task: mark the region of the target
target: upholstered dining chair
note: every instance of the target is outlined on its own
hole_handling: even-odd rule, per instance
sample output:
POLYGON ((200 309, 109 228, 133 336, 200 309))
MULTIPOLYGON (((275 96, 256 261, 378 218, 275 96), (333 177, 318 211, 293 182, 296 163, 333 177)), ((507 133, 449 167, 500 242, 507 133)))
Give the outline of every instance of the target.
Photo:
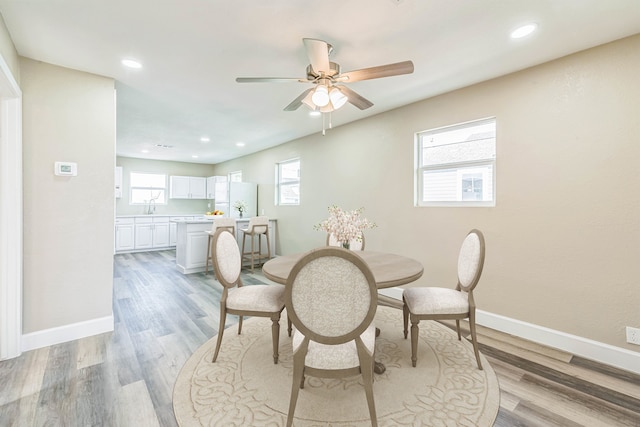
MULTIPOLYGON (((360 237, 350 240, 349 245, 349 249, 358 251, 359 250, 364 250, 365 246, 365 240, 364 233, 361 233, 360 237)), ((342 244, 336 238, 332 233, 328 233, 326 243, 327 246, 342 247, 342 244)))
POLYGON ((355 252, 340 248, 324 247, 310 251, 295 264, 288 278, 285 288, 285 302, 288 317, 295 327, 292 340, 293 354, 293 379, 287 426, 291 426, 300 389, 304 387, 305 375, 328 378, 335 378, 362 375, 372 425, 377 426, 373 387, 373 377, 375 338, 375 329, 373 321, 377 306, 377 290, 375 280, 368 266, 355 252))
POLYGON ((235 237, 236 233, 236 218, 228 218, 223 217, 219 218, 214 218, 211 230, 204 231, 208 234, 207 252, 205 268, 205 274, 208 274, 209 263, 213 264, 213 260, 212 239, 217 229, 226 229, 231 232, 235 237))
POLYGON ((264 259, 269 260, 271 257, 269 231, 268 227, 269 221, 268 217, 264 216, 258 216, 250 218, 247 229, 242 229, 243 234, 242 245, 242 260, 249 260, 251 264, 251 270, 253 273, 254 269, 255 261, 259 262, 264 259), (262 254, 262 241, 261 239, 264 234, 266 240, 267 254, 262 254), (251 241, 251 250, 248 252, 245 251, 245 242, 247 237, 250 237, 251 241), (255 248, 255 242, 257 236, 258 246, 257 251, 255 248))
POLYGON ((460 320, 468 317, 471 337, 478 368, 482 370, 477 341, 476 332, 475 316, 476 306, 473 294, 474 289, 478 283, 483 269, 485 254, 485 242, 483 234, 479 230, 473 229, 468 233, 463 242, 459 252, 457 267, 458 273, 458 281, 455 289, 438 287, 422 287, 408 288, 403 291, 403 304, 404 337, 407 338, 408 330, 408 319, 411 318, 411 334, 412 364, 415 368, 417 361, 418 325, 421 320, 455 319, 458 337, 461 341, 460 320))
POLYGON ((284 287, 280 285, 255 285, 243 286, 240 275, 241 271, 241 258, 239 248, 235 236, 225 229, 218 229, 213 236, 213 251, 214 267, 217 274, 217 278, 223 287, 220 303, 220 319, 217 342, 212 362, 216 361, 220 348, 225 327, 227 313, 239 316, 238 333, 241 335, 243 316, 250 316, 269 317, 272 322, 273 362, 278 364, 279 331, 279 320, 284 307, 284 287))

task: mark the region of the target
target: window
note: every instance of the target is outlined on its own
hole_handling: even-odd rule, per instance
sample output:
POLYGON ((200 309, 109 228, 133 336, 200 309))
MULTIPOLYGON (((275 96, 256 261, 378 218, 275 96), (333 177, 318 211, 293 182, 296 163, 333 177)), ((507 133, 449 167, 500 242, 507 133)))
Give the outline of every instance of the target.
POLYGON ((496 126, 495 117, 421 132, 416 135, 416 206, 495 206, 494 190, 495 186, 496 126))
POLYGON ((167 178, 165 174, 139 173, 133 171, 130 175, 130 204, 146 204, 152 201, 156 204, 166 204, 166 188, 167 178))
POLYGON ((276 185, 277 189, 276 194, 276 205, 300 205, 300 159, 293 159, 284 162, 278 163, 276 169, 276 185))
POLYGON ((236 171, 228 174, 228 178, 229 182, 242 182, 242 171, 236 171))

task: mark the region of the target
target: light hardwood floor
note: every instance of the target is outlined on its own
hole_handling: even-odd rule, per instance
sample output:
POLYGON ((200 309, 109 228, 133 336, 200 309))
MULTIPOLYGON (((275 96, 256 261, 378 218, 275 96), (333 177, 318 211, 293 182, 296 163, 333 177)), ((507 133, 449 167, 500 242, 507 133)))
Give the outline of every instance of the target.
MULTIPOLYGON (((0 426, 176 426, 171 403, 173 385, 180 368, 193 351, 217 333, 218 304, 221 288, 211 275, 197 274, 183 275, 175 269, 175 250, 116 255, 114 273, 114 332, 27 352, 17 358, 0 362, 0 426)), ((495 426, 640 426, 640 377, 480 327, 481 350, 497 373, 501 389, 501 405, 495 426)), ((245 282, 254 283, 257 279, 243 274, 245 282)), ((230 316, 228 324, 236 320, 230 316)))

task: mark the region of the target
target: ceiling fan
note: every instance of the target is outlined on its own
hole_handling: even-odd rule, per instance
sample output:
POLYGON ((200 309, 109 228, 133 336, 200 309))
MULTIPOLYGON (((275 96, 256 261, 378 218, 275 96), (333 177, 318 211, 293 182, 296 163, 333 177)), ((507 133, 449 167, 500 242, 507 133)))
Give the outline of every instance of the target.
POLYGON ((356 70, 342 73, 340 65, 328 59, 334 47, 325 41, 311 38, 302 38, 310 62, 306 70, 306 78, 251 77, 239 77, 235 80, 240 83, 267 82, 284 83, 289 82, 311 83, 315 86, 306 90, 283 109, 287 111, 294 111, 304 104, 312 110, 324 113, 329 113, 342 107, 347 101, 361 110, 371 107, 373 103, 349 88, 345 84, 359 81, 413 73, 414 67, 412 61, 406 61, 356 70))

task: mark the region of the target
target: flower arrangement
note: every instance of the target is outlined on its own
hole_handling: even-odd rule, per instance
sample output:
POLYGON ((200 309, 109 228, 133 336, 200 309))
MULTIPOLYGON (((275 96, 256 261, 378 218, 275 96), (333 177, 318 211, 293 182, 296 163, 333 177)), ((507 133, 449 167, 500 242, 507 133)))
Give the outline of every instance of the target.
POLYGON ((238 211, 241 216, 246 210, 247 209, 246 204, 244 201, 239 200, 235 202, 233 207, 238 211))
POLYGON ((351 241, 355 239, 361 241, 362 232, 366 229, 375 228, 376 224, 361 216, 365 208, 361 208, 350 211, 346 211, 334 205, 328 208, 329 214, 329 218, 314 226, 315 230, 324 231, 333 235, 337 241, 341 243, 343 247, 348 248, 351 241))

